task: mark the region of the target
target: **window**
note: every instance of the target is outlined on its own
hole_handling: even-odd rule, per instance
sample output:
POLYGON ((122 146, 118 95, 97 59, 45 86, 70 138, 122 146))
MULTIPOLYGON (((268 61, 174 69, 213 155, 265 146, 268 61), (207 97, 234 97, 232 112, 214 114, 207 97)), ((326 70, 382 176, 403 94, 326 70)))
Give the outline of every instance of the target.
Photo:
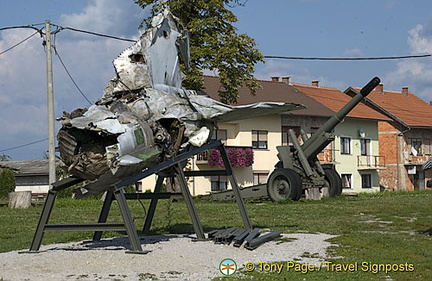
POLYGON ((268 132, 267 131, 263 131, 253 130, 252 133, 252 147, 258 149, 266 149, 268 148, 267 139, 268 132))
POLYGON ((314 133, 315 135, 315 131, 316 132, 321 128, 319 127, 310 127, 310 134, 309 132, 308 137, 311 137, 314 133))
POLYGON ((424 151, 426 155, 431 155, 432 153, 432 148, 431 139, 425 139, 424 146, 424 151))
POLYGON ((341 174, 342 186, 342 188, 347 189, 351 189, 352 187, 352 180, 351 182, 352 175, 350 174, 341 174))
POLYGON ((227 188, 227 183, 226 176, 212 176, 211 179, 211 191, 219 191, 226 190, 227 188))
POLYGON ((253 175, 253 185, 266 184, 267 182, 268 172, 254 172, 253 175))
POLYGON ((416 156, 418 156, 423 155, 422 148, 422 140, 420 139, 411 139, 411 152, 410 150, 411 155, 416 156))
POLYGON ((362 174, 361 176, 362 188, 372 188, 372 175, 370 174, 362 174))
POLYGON ((143 192, 143 189, 142 182, 140 181, 136 182, 135 183, 135 188, 136 192, 143 192))
POLYGON ((366 156, 371 155, 370 150, 370 139, 360 139, 360 144, 361 154, 362 156, 366 156))
POLYGON ((351 138, 347 137, 341 137, 340 139, 341 143, 340 148, 341 154, 351 154, 351 138))
POLYGON ((221 141, 225 146, 227 143, 227 130, 216 130, 212 132, 214 133, 213 134, 211 140, 221 140, 221 141))
POLYGON ((289 129, 290 129, 294 130, 295 134, 299 140, 300 143, 302 143, 300 139, 300 127, 298 126, 282 126, 282 145, 285 146, 292 145, 292 143, 290 140, 289 134, 288 133, 289 129))

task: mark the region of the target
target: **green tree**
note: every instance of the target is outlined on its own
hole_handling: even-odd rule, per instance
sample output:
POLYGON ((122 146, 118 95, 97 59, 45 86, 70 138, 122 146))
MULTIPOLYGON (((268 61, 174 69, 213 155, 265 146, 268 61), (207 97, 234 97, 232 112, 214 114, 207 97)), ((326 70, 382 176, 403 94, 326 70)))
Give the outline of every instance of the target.
POLYGON ((244 5, 238 0, 168 0, 164 1, 152 0, 133 0, 143 8, 151 7, 151 16, 142 22, 148 25, 152 16, 160 12, 164 5, 168 6, 173 14, 179 18, 180 22, 190 33, 190 45, 191 67, 188 71, 183 65, 182 69, 186 76, 182 86, 187 89, 204 90, 203 81, 203 70, 214 71, 218 73, 222 86, 218 93, 222 102, 233 104, 237 102, 238 96, 238 89, 244 85, 249 88, 253 96, 260 85, 253 75, 256 63, 264 60, 263 56, 259 50, 255 48, 256 42, 246 34, 239 34, 233 24, 237 21, 237 17, 228 9, 234 5, 244 5))
POLYGON ((11 160, 11 157, 3 153, 3 154, 0 155, 0 161, 7 161, 11 160))
POLYGON ((0 198, 8 198, 8 196, 9 192, 13 192, 15 190, 16 182, 15 176, 12 170, 7 168, 4 168, 0 173, 0 198))

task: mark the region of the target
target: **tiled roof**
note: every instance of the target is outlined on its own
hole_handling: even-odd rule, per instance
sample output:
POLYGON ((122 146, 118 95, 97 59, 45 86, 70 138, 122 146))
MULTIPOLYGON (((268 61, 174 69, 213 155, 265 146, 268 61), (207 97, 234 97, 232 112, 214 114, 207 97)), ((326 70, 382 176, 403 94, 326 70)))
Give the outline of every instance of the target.
POLYGON ((367 98, 375 103, 385 110, 389 112, 398 119, 409 126, 414 127, 432 127, 432 106, 420 98, 409 92, 405 93, 392 91, 383 91, 381 92, 375 89, 367 98))
MULTIPOLYGON (((242 105, 260 102, 288 102, 306 105, 307 109, 291 111, 288 114, 301 115, 326 116, 330 118, 335 112, 326 107, 315 100, 301 92, 297 89, 286 83, 281 82, 263 81, 259 81, 262 87, 261 89, 258 89, 255 96, 251 96, 249 89, 245 87, 240 88, 239 91, 238 105, 242 105)), ((218 95, 218 90, 220 89, 221 85, 218 77, 210 76, 204 76, 204 85, 205 87, 204 92, 206 93, 214 99, 219 100, 218 95)))
MULTIPOLYGON (((255 96, 251 95, 249 90, 245 87, 239 88, 239 95, 238 104, 240 105, 266 101, 273 102, 289 102, 307 105, 307 109, 291 111, 289 114, 297 115, 324 116, 328 117, 332 116, 351 100, 351 98, 339 90, 334 88, 328 88, 298 84, 289 84, 282 82, 264 81, 260 80, 262 88, 257 91, 255 96)), ((380 120, 390 120, 389 118, 365 105, 360 103, 346 116, 356 118, 380 120)), ((210 76, 204 76, 204 91, 213 98, 218 100, 217 92, 221 86, 218 77, 210 76)))
MULTIPOLYGON (((352 99, 350 97, 339 90, 334 88, 317 87, 317 86, 297 84, 292 84, 295 88, 304 93, 335 112, 338 111, 352 99)), ((352 111, 348 113, 347 117, 379 120, 389 120, 389 118, 367 106, 361 103, 356 105, 352 111)))
POLYGON ((29 161, 4 161, 0 162, 0 169, 3 168, 8 168, 14 171, 14 172, 17 176, 24 175, 48 175, 49 171, 49 161, 47 160, 33 160, 29 161))

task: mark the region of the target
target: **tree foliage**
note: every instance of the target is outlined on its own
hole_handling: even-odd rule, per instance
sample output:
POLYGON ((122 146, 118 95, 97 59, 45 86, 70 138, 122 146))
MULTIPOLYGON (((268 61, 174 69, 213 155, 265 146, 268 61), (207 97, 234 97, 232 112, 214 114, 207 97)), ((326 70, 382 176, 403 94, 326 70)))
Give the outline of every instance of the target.
POLYGON ((253 75, 256 63, 264 60, 260 51, 255 48, 256 42, 246 34, 238 34, 236 29, 233 25, 237 20, 236 16, 228 9, 234 5, 244 5, 238 0, 169 0, 165 1, 151 0, 134 0, 141 8, 151 7, 151 16, 143 21, 148 25, 152 16, 160 12, 164 5, 168 6, 173 14, 179 18, 180 22, 190 33, 190 44, 191 66, 189 70, 184 67, 182 69, 186 76, 182 86, 188 89, 204 90, 203 81, 203 70, 209 70, 218 73, 222 86, 218 93, 221 101, 232 104, 237 103, 238 97, 238 89, 244 85, 250 89, 251 94, 255 94, 260 85, 253 75))
POLYGON ((0 154, 0 161, 7 161, 11 160, 11 157, 3 153, 4 154, 0 154))
POLYGON ((13 192, 15 190, 16 182, 15 176, 12 170, 7 168, 3 169, 0 173, 0 198, 7 198, 9 193, 9 192, 13 192))

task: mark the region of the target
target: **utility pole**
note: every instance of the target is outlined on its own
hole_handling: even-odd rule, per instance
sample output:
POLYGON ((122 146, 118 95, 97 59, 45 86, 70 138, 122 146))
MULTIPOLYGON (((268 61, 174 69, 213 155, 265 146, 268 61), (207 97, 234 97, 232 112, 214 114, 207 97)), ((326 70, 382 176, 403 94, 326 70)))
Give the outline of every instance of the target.
POLYGON ((47 79, 47 94, 48 124, 49 154, 49 180, 50 190, 52 187, 52 183, 56 182, 55 152, 55 137, 54 110, 54 106, 53 83, 52 58, 51 40, 50 25, 50 21, 46 19, 45 23, 46 39, 46 57, 47 79))

